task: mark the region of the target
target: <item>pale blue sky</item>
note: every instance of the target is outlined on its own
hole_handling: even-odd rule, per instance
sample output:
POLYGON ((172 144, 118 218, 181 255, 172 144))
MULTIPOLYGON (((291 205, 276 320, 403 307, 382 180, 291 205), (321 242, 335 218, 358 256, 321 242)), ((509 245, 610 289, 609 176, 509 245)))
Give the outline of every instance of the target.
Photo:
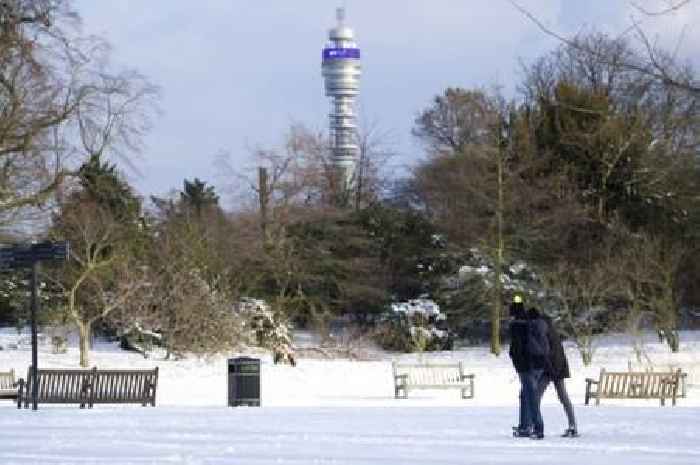
MULTIPOLYGON (((229 152, 240 169, 248 163, 250 147, 280 145, 291 122, 296 121, 318 130, 324 129, 327 107, 320 72, 320 52, 326 40, 327 29, 334 24, 335 8, 345 3, 348 23, 354 29, 363 54, 361 109, 365 119, 377 122, 384 131, 392 131, 397 165, 414 164, 422 150, 409 133, 416 114, 447 86, 489 86, 497 83, 510 93, 519 77, 519 60, 529 61, 556 46, 556 40, 543 33, 505 0, 99 0, 75 0, 75 5, 83 18, 85 31, 100 34, 112 43, 115 61, 138 69, 163 89, 162 116, 156 121, 142 158, 136 162, 142 174, 127 173, 142 194, 160 194, 181 186, 183 179, 197 177, 221 188, 236 181, 218 176, 214 161, 217 152, 229 152)), ((639 13, 625 0, 519 0, 551 28, 565 34, 594 27, 609 32, 621 32, 639 13)), ((698 48, 700 9, 694 0, 685 10, 668 18, 644 22, 647 30, 673 42, 683 33, 685 57, 698 48)), ((649 9, 665 5, 663 0, 640 0, 649 9)))

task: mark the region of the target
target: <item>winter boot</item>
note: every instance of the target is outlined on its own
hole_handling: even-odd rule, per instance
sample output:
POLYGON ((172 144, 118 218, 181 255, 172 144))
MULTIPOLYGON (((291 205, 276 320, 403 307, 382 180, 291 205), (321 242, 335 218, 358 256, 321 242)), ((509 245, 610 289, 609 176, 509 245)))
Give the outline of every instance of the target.
POLYGON ((562 435, 562 437, 567 437, 572 438, 579 437, 579 435, 576 428, 574 427, 570 427, 569 429, 568 427, 562 435))
POLYGON ((544 435, 543 432, 540 432, 534 431, 529 435, 530 439, 536 440, 540 440, 544 439, 544 435))

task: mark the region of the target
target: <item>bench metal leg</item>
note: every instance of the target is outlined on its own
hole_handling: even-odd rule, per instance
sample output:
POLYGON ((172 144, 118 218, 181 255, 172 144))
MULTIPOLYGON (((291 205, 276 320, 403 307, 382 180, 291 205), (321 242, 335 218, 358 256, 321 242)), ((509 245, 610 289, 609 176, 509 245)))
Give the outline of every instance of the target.
MULTIPOLYGON (((588 379, 586 381, 586 389, 585 394, 584 405, 589 405, 591 398, 596 398, 596 404, 597 406, 599 402, 597 393, 595 396, 592 390, 594 382, 592 380, 588 379)), ((598 389, 598 385, 596 382, 596 386, 598 389)))
MULTIPOLYGON (((661 397, 660 402, 661 407, 665 406, 666 397, 661 397)), ((671 404, 672 406, 676 406, 676 398, 677 397, 673 396, 671 398, 671 404)))
POLYGON ((470 378, 470 381, 469 386, 465 387, 461 389, 461 398, 464 399, 473 399, 474 397, 474 382, 473 378, 470 378), (468 390, 469 394, 466 394, 468 390))

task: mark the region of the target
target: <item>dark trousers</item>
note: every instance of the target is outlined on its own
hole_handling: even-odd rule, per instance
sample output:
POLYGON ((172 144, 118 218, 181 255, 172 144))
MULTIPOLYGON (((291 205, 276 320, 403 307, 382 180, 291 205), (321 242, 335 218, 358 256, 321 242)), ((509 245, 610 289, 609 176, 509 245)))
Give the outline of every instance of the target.
POLYGON ((540 404, 541 396, 540 398, 538 388, 543 377, 543 369, 536 369, 525 372, 518 372, 521 382, 519 429, 526 429, 531 428, 535 433, 543 433, 543 420, 541 415, 540 404))
POLYGON ((523 395, 524 393, 527 416, 531 422, 532 428, 535 433, 543 433, 544 426, 540 408, 540 399, 538 395, 538 388, 540 381, 543 376, 543 369, 534 369, 525 373, 525 381, 523 395))
POLYGON ((566 390, 564 379, 552 379, 546 374, 542 376, 538 385, 538 398, 540 403, 543 395, 550 382, 552 382, 555 388, 558 398, 564 409, 568 420, 569 428, 576 429, 576 423, 573 406, 566 390))
POLYGON ((521 387, 519 395, 519 416, 518 429, 523 430, 530 428, 532 423, 529 417, 529 411, 527 404, 526 396, 524 394, 526 387, 525 388, 526 380, 526 372, 518 372, 521 387))

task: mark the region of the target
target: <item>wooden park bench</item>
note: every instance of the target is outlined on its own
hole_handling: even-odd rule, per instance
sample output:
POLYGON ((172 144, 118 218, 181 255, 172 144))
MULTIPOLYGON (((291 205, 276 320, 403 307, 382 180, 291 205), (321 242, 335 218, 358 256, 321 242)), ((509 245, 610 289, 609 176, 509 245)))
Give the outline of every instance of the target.
POLYGON ((17 389, 17 384, 15 380, 14 370, 10 370, 9 372, 0 372, 0 399, 16 399, 18 390, 17 389))
POLYGON ((595 397, 598 406, 601 398, 616 399, 659 399, 662 407, 667 399, 671 399, 672 405, 676 406, 676 400, 679 395, 679 387, 682 376, 681 370, 665 372, 654 372, 650 371, 640 372, 611 372, 601 369, 598 381, 587 377, 586 382, 585 404, 588 405, 590 399, 595 397))
POLYGON ((422 389, 461 389, 461 397, 465 399, 474 397, 474 374, 465 374, 462 362, 456 363, 426 364, 405 364, 393 362, 392 366, 395 390, 395 398, 407 398, 409 390, 422 389))
MULTIPOLYGON (((79 404, 82 409, 87 405, 90 409, 95 404, 110 403, 134 403, 155 406, 158 371, 157 367, 152 370, 99 370, 95 367, 89 370, 71 369, 38 369, 37 403, 70 404, 79 404)), ((33 377, 31 367, 29 368, 26 380, 20 379, 17 400, 18 409, 24 402, 24 407, 28 408, 32 398, 33 377)))

